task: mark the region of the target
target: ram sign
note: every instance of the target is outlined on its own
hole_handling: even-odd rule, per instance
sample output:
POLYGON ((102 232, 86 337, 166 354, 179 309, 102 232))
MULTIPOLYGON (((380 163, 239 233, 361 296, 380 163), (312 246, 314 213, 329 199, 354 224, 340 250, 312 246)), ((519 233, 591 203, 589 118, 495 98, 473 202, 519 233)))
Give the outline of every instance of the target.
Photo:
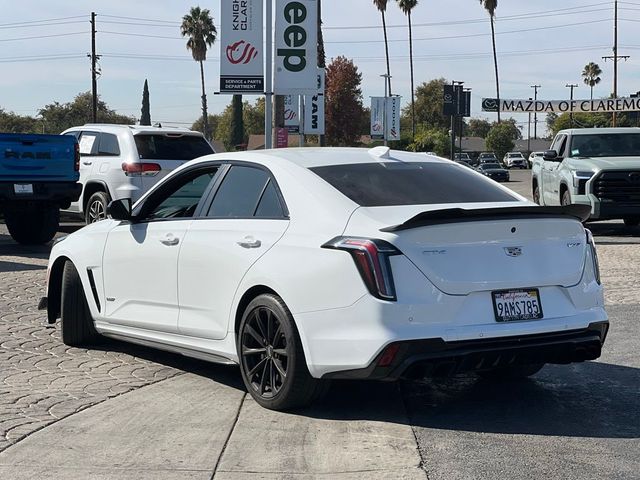
POLYGON ((557 113, 620 112, 627 112, 640 111, 640 98, 622 98, 590 100, 556 100, 554 101, 514 99, 501 99, 498 105, 497 99, 491 98, 483 98, 482 103, 482 111, 491 112, 497 112, 498 108, 501 112, 524 113, 557 113))
POLYGON ((263 0, 223 0, 221 4, 221 35, 219 42, 221 46, 220 75, 220 92, 225 93, 260 93, 264 91, 263 26, 263 0))
POLYGON ((275 19, 275 57, 274 92, 281 95, 292 94, 315 94, 317 90, 317 0, 276 0, 275 19))

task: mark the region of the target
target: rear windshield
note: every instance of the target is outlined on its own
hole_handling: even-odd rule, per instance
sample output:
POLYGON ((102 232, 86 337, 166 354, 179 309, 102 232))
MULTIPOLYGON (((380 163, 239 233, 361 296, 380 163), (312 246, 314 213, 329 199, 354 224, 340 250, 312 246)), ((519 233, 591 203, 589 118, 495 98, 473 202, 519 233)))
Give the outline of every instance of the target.
POLYGON ((517 201, 517 198, 470 170, 453 164, 417 162, 415 163, 374 163, 337 165, 309 168, 315 173, 357 204, 366 207, 458 203, 501 202, 517 201))
POLYGON ((157 160, 175 160, 179 161, 190 160, 206 155, 214 153, 212 148, 203 137, 199 136, 176 134, 178 135, 166 134, 139 134, 134 136, 136 145, 140 159, 157 160))

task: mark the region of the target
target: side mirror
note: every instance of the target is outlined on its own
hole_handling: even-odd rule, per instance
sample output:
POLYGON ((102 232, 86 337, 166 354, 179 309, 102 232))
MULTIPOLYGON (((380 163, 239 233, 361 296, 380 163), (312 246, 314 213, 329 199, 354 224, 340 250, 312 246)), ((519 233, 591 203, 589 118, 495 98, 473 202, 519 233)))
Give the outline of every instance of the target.
POLYGON ((543 156, 544 160, 551 161, 559 161, 562 160, 558 158, 558 155, 557 151, 553 150, 548 150, 544 151, 543 156))
POLYGON ((132 207, 131 200, 132 199, 126 198, 111 201, 107 207, 107 215, 115 220, 119 220, 124 221, 131 220, 132 216, 131 211, 132 207))

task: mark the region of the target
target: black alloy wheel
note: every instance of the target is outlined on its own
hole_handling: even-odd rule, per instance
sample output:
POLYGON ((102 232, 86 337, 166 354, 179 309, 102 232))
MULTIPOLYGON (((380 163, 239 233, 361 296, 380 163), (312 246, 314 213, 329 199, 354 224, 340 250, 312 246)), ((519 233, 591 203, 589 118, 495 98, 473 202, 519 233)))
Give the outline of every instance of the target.
POLYGON ((245 324, 241 340, 241 350, 243 367, 252 389, 263 398, 273 398, 281 389, 286 379, 291 352, 280 321, 275 313, 269 308, 264 306, 253 309, 245 324))
POLYGON ((313 378, 309 372, 299 334, 293 316, 282 299, 274 294, 267 293, 258 296, 250 302, 245 309, 238 329, 237 346, 238 355, 243 381, 248 392, 257 403, 263 407, 275 410, 288 410, 306 406, 318 399, 327 391, 329 381, 313 378))

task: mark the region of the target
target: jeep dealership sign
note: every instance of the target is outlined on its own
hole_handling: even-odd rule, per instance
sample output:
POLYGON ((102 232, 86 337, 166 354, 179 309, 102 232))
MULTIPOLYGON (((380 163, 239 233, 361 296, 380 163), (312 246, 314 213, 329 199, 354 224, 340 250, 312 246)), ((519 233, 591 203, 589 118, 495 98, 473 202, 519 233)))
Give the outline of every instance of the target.
POLYGON ((219 40, 221 48, 220 72, 220 92, 225 93, 262 93, 264 89, 264 61, 263 52, 264 48, 263 33, 263 0, 223 0, 221 4, 221 36, 219 40))
POLYGON ((275 94, 315 94, 317 90, 317 0, 276 0, 275 19, 275 57, 274 90, 275 94))
POLYGON ((497 112, 499 108, 501 112, 524 113, 560 113, 617 112, 623 112, 640 111, 640 98, 622 98, 590 100, 556 100, 554 101, 514 99, 501 99, 499 106, 497 99, 491 98, 483 98, 482 103, 482 111, 491 112, 497 112))

